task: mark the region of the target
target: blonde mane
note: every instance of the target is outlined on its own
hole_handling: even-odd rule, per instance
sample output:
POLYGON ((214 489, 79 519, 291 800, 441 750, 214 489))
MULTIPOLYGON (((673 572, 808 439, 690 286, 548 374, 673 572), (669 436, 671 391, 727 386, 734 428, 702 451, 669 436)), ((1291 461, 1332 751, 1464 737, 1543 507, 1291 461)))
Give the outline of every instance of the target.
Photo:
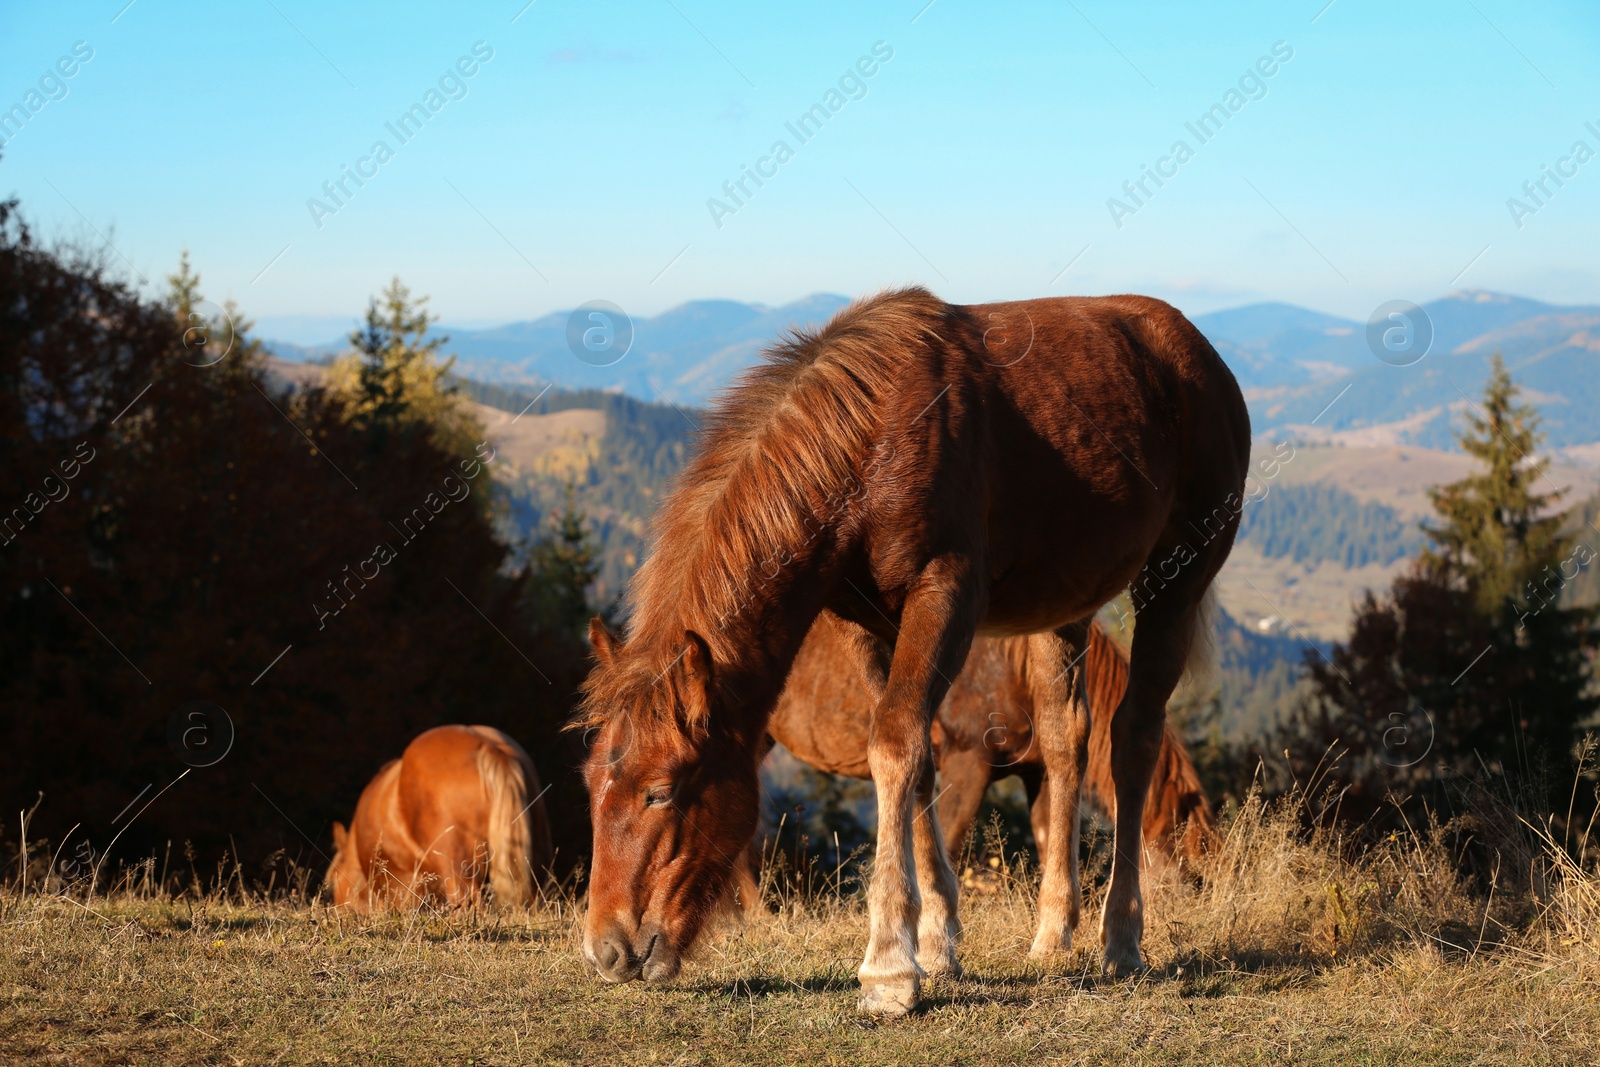
POLYGON ((739 649, 763 644, 764 635, 748 632, 743 610, 785 581, 784 568, 835 527, 870 472, 872 449, 881 436, 880 402, 895 385, 898 370, 937 334, 949 307, 925 290, 911 287, 851 303, 819 331, 797 330, 771 348, 722 395, 706 418, 699 447, 652 521, 653 551, 629 584, 630 634, 613 669, 596 671, 587 686, 582 721, 593 725, 628 707, 627 693, 660 677, 682 651, 684 631, 693 630, 705 638, 718 665, 734 659, 739 649))

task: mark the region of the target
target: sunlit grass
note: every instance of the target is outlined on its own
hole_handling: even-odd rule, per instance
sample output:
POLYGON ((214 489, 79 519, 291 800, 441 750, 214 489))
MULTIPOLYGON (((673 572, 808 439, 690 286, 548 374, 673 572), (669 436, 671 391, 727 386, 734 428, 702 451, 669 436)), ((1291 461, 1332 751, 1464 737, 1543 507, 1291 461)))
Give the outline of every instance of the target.
POLYGON ((79 886, 13 884, 0 898, 0 1056, 11 1061, 269 1063, 1107 1063, 1596 1062, 1600 1051, 1600 878, 1548 839, 1537 887, 1477 895, 1460 878, 1439 833, 1399 834, 1356 855, 1329 834, 1305 834, 1292 802, 1270 806, 1251 799, 1226 825, 1226 842, 1196 883, 1173 871, 1152 874, 1147 899, 1148 976, 1125 983, 1100 978, 1093 887, 1075 952, 1045 967, 1028 961, 1035 873, 995 840, 978 853, 963 899, 965 980, 929 986, 926 1008, 912 1018, 882 1025, 856 1016, 854 974, 867 931, 859 893, 768 891, 767 910, 747 921, 731 917, 707 938, 676 983, 661 987, 604 985, 580 959, 581 903, 570 890, 551 894, 529 914, 411 912, 360 919, 249 889, 237 878, 207 893, 162 891, 136 874, 90 900, 79 886))

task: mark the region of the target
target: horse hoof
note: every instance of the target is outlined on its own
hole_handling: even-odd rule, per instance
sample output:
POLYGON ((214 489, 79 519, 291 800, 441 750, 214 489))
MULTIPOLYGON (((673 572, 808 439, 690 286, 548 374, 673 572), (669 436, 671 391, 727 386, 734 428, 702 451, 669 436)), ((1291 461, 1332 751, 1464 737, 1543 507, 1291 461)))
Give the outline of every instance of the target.
POLYGON ((1107 976, 1117 980, 1135 978, 1145 973, 1148 969, 1136 947, 1129 952, 1115 953, 1108 949, 1105 956, 1104 971, 1107 976))
POLYGON ((877 981, 863 985, 857 1008, 862 1013, 887 1018, 902 1017, 914 1010, 917 1005, 919 996, 919 981, 915 978, 901 980, 877 981))
POLYGON ((1050 935, 1041 931, 1034 940, 1028 954, 1030 959, 1045 961, 1056 959, 1070 955, 1072 951, 1072 939, 1070 933, 1050 935))
POLYGON ((928 979, 932 981, 957 981, 962 978, 964 971, 959 961, 952 955, 940 957, 930 961, 919 960, 918 962, 928 979))

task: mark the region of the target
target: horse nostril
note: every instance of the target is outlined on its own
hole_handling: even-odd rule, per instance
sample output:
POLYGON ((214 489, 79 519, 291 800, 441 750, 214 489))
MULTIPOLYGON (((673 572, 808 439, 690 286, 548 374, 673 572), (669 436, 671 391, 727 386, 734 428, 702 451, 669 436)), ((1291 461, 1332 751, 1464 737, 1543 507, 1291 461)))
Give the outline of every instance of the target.
POLYGON ((679 971, 680 961, 670 941, 663 932, 657 931, 650 934, 639 957, 640 973, 647 981, 664 981, 675 977, 679 971))
POLYGON ((631 952, 627 940, 618 933, 613 933, 600 940, 596 947, 595 958, 595 965, 601 976, 610 981, 619 982, 629 981, 638 976, 638 964, 631 952))

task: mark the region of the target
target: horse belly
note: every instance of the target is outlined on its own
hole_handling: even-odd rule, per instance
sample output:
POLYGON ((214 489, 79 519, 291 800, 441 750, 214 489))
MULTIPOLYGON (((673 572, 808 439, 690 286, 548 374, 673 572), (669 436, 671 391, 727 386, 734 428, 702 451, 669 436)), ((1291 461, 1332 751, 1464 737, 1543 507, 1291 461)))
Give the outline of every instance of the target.
POLYGON ((1076 487, 1065 488, 1052 499, 1041 498, 1036 484, 1031 499, 1017 501, 1008 511, 1017 519, 1004 525, 991 521, 988 607, 979 631, 994 636, 1048 631, 1090 615, 1132 583, 1157 542, 1166 523, 1166 514, 1142 500, 1135 503, 1101 499, 1076 487))

